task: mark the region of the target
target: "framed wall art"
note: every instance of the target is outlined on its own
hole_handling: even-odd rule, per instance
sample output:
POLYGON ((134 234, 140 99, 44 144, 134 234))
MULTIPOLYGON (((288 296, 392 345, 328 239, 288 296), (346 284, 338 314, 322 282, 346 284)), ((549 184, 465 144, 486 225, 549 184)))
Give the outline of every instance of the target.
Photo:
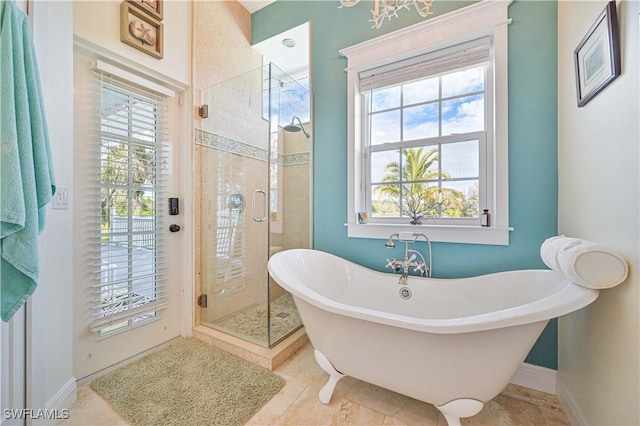
POLYGON ((121 5, 121 41, 126 44, 135 48, 158 59, 163 59, 163 24, 155 20, 134 6, 129 2, 123 2, 121 5))
POLYGON ((163 6, 164 0, 128 0, 126 1, 134 5, 142 10, 147 13, 154 18, 160 21, 164 20, 163 19, 163 6))
POLYGON ((584 106, 617 77, 621 74, 620 45, 616 5, 616 1, 610 1, 581 41, 574 52, 574 57, 576 77, 577 97, 578 107, 584 106))

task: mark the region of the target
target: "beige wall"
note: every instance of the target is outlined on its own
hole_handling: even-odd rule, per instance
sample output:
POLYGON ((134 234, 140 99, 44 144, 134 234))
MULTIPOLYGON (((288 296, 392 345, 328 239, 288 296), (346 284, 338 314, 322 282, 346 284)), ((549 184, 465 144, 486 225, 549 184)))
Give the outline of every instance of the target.
POLYGON ((240 4, 235 1, 202 0, 194 2, 194 87, 199 90, 228 79, 237 76, 262 65, 262 58, 260 54, 252 49, 250 45, 251 31, 251 16, 240 4))
POLYGON ((191 11, 190 2, 181 0, 165 1, 163 9, 164 41, 164 57, 160 60, 139 51, 125 44, 120 41, 120 6, 123 0, 104 0, 94 1, 75 0, 73 4, 74 20, 73 28, 75 37, 79 37, 118 55, 128 58, 143 66, 156 70, 173 79, 185 84, 189 84, 191 79, 190 71, 191 67, 191 11))
POLYGON ((639 244, 640 190, 639 159, 640 131, 638 43, 639 3, 635 1, 623 1, 618 3, 622 45, 622 75, 584 107, 577 109, 573 51, 605 6, 606 1, 560 1, 558 5, 559 103, 559 233, 599 242, 621 252, 630 263, 630 273, 627 281, 616 288, 602 291, 598 300, 588 307, 561 319, 559 329, 559 394, 576 423, 594 425, 617 424, 640 425, 639 361, 639 312, 640 262, 639 244))

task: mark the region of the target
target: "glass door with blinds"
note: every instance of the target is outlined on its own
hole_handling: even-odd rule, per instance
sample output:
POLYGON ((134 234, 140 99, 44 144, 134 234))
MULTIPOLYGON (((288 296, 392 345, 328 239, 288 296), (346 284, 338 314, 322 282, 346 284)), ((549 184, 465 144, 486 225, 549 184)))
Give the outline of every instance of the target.
POLYGON ((77 147, 76 169, 86 183, 75 195, 83 199, 76 213, 85 251, 79 257, 83 286, 76 290, 76 298, 84 305, 75 307, 82 310, 75 327, 84 338, 79 338, 78 353, 81 371, 75 375, 83 377, 163 343, 179 335, 179 260, 180 236, 171 225, 180 223, 179 216, 169 216, 169 197, 176 197, 179 184, 177 152, 179 106, 172 91, 145 80, 107 64, 76 54, 76 98, 86 95, 75 111, 77 125, 76 140, 85 142, 77 147))
POLYGON ((134 92, 111 82, 103 83, 101 96, 100 167, 101 226, 99 260, 96 264, 100 274, 100 281, 97 288, 92 329, 104 336, 153 319, 158 315, 158 310, 166 307, 166 245, 164 216, 159 209, 163 199, 167 198, 165 177, 162 173, 163 143, 166 138, 164 126, 166 112, 163 98, 155 99, 134 92))

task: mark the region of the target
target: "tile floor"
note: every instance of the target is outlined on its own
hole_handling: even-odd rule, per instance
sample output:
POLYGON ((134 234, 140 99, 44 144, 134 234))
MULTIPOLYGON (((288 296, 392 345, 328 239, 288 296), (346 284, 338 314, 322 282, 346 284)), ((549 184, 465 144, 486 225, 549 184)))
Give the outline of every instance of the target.
MULTIPOLYGON (((432 405, 347 377, 339 382, 330 404, 326 405, 319 402, 317 395, 328 376, 316 365, 311 345, 307 345, 274 372, 286 379, 286 386, 250 420, 246 425, 385 425, 446 425, 444 418, 432 405)), ((570 425, 555 396, 509 384, 503 393, 485 405, 483 411, 474 417, 462 420, 463 425, 519 426, 524 425, 570 425)), ((78 398, 70 413, 70 417, 60 425, 123 425, 127 424, 108 404, 87 385, 78 389, 78 398)))
POLYGON ((267 345, 267 336, 270 332, 272 342, 278 341, 281 338, 302 325, 300 316, 296 308, 292 297, 289 293, 285 293, 271 302, 270 331, 267 330, 267 319, 268 313, 266 304, 260 304, 246 309, 212 323, 205 323, 205 325, 210 326, 215 329, 238 337, 247 339, 259 345, 263 346, 267 345))

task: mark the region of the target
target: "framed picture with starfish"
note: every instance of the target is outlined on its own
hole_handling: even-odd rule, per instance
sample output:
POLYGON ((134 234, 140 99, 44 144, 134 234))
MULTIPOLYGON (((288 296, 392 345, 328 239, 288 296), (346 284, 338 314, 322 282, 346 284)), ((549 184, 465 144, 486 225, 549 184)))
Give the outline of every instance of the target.
POLYGON ((128 0, 126 1, 134 5, 142 10, 147 13, 154 18, 160 21, 164 20, 163 19, 163 6, 164 0, 128 0))
POLYGON ((144 13, 129 2, 123 2, 121 5, 121 41, 126 44, 158 59, 163 59, 163 24, 144 13))

